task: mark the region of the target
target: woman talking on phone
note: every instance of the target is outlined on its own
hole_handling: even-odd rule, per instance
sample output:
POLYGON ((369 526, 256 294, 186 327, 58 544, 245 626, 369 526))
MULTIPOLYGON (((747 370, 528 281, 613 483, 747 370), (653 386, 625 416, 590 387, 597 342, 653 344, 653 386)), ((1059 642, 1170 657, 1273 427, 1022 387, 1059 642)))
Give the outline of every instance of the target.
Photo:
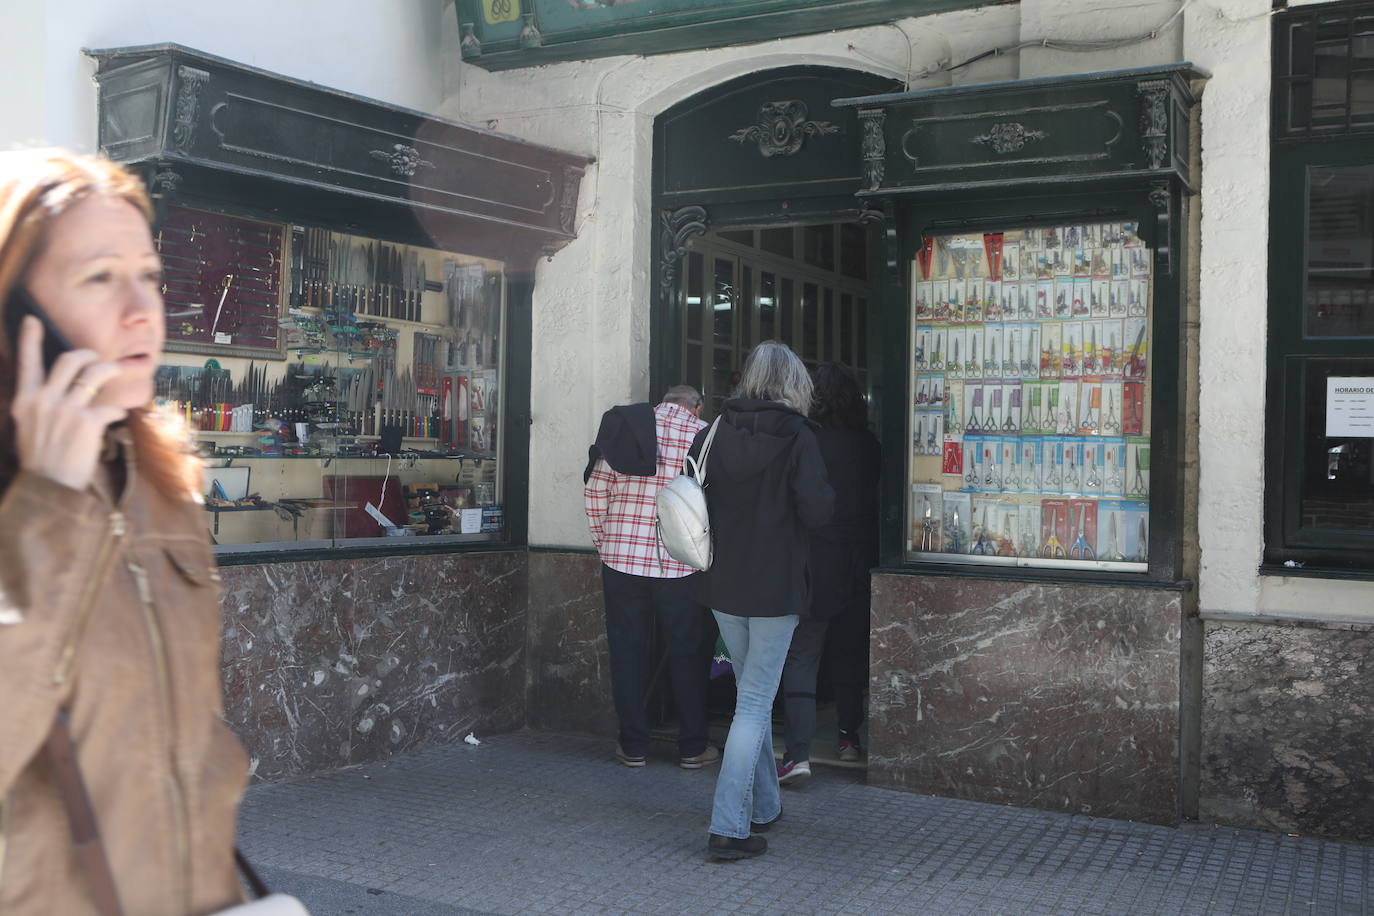
POLYGON ((0 338, 0 779, 0 912, 14 916, 111 913, 109 896, 129 915, 205 914, 241 902, 233 855, 236 809, 246 777, 246 755, 221 719, 218 580, 197 495, 200 475, 183 431, 158 419, 150 408, 164 334, 161 265, 149 231, 151 206, 138 180, 109 162, 52 151, 0 153, 0 300, 7 310, 0 338), (77 851, 68 817, 74 780, 89 795, 109 869, 77 851), (76 770, 61 765, 63 747, 75 749, 76 770), (45 342, 68 347, 58 355, 45 357, 45 342))

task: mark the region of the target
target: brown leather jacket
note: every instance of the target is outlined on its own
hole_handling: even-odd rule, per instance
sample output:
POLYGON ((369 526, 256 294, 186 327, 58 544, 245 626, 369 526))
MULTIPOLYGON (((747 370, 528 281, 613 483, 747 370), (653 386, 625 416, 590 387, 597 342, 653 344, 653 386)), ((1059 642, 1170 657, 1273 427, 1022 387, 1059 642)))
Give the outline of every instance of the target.
POLYGON ((82 774, 92 799, 126 916, 184 916, 207 913, 242 901, 232 858, 236 811, 246 778, 246 756, 221 718, 219 580, 199 505, 165 499, 128 463, 127 482, 116 506, 107 486, 78 492, 39 476, 21 471, 0 499, 0 916, 84 916, 95 913, 83 874, 74 858, 65 810, 40 749, 60 705, 68 706, 82 774))

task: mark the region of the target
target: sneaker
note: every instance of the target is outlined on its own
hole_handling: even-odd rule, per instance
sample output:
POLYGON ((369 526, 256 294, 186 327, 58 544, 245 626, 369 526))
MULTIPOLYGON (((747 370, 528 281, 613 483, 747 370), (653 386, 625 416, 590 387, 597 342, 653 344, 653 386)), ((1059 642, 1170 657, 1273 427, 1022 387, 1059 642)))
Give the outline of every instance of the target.
POLYGON ((857 762, 861 759, 862 749, 858 741, 857 735, 842 733, 837 745, 838 759, 844 762, 857 762))
POLYGON ((646 766, 646 757, 643 755, 628 755, 618 743, 616 747, 615 758, 618 762, 627 767, 637 768, 646 766))
POLYGON ((708 841, 708 854, 713 860, 722 861, 755 857, 763 854, 767 848, 767 841, 764 837, 752 835, 746 838, 734 838, 711 834, 708 841))
POLYGON ((699 755, 679 757, 679 765, 682 769, 691 770, 700 769, 719 762, 721 758, 721 753, 717 748, 708 744, 699 755))
POLYGON ((811 769, 808 761, 785 761, 778 766, 778 777, 780 785, 787 785, 801 781, 811 776, 811 769))

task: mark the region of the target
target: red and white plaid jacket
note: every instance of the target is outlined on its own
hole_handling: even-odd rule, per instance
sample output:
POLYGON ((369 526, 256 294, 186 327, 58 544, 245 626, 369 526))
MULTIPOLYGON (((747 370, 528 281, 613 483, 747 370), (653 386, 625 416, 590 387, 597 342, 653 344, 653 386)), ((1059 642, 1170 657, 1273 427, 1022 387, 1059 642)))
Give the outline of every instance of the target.
POLYGON ((698 431, 706 425, 681 405, 662 403, 655 408, 657 447, 657 473, 652 477, 621 475, 613 470, 602 457, 598 459, 584 490, 584 502, 592 538, 603 562, 615 570, 632 575, 659 578, 680 578, 698 571, 672 559, 661 545, 657 536, 655 499, 659 490, 682 472, 683 461, 698 431))

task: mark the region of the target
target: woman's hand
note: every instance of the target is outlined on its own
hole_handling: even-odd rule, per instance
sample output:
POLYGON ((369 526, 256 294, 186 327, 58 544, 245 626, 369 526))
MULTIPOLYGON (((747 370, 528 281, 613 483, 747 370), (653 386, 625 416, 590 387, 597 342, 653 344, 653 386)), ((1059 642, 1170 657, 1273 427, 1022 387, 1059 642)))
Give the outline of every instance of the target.
POLYGON ((10 408, 16 427, 16 447, 20 468, 49 478, 72 489, 85 490, 94 478, 107 428, 127 415, 124 409, 93 404, 102 386, 121 372, 117 365, 101 361, 98 354, 89 350, 75 350, 63 353, 45 378, 41 348, 43 329, 37 318, 25 317, 20 332, 15 394, 10 408))

